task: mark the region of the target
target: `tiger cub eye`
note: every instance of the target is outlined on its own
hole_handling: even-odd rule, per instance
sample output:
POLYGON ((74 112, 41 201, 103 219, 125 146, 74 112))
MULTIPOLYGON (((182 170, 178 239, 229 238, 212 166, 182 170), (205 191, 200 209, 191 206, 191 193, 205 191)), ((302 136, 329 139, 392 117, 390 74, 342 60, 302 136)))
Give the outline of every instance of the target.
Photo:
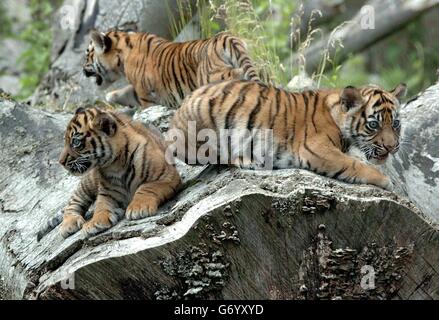
POLYGON ((72 148, 75 148, 76 149, 81 147, 82 145, 82 139, 81 139, 78 137, 73 137, 72 140, 71 144, 72 148))
POLYGON ((368 126, 372 129, 377 129, 379 126, 379 122, 375 120, 371 121, 368 123, 368 126))

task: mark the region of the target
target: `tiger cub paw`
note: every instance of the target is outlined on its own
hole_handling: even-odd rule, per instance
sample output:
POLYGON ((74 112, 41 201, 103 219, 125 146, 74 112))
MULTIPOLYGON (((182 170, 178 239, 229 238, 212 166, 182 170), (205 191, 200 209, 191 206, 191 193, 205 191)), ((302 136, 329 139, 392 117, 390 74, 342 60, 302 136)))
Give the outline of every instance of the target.
POLYGON ((80 230, 83 225, 85 222, 84 218, 81 215, 77 214, 64 215, 63 220, 60 228, 60 232, 63 238, 66 238, 80 230))
POLYGON ((391 180, 389 179, 391 178, 385 177, 386 178, 383 182, 382 188, 388 191, 392 191, 394 190, 394 186, 391 180))
POLYGON ((117 92, 118 91, 110 91, 112 92, 108 92, 105 96, 105 100, 109 103, 118 103, 118 100, 119 96, 117 92))
POLYGON ((91 220, 85 223, 82 228, 83 233, 88 237, 95 235, 109 229, 117 223, 120 217, 115 213, 107 211, 103 211, 101 212, 95 212, 91 220))
POLYGON ((151 200, 136 200, 134 199, 129 205, 126 210, 125 214, 127 219, 130 220, 136 220, 155 215, 157 211, 158 207, 157 201, 151 200))

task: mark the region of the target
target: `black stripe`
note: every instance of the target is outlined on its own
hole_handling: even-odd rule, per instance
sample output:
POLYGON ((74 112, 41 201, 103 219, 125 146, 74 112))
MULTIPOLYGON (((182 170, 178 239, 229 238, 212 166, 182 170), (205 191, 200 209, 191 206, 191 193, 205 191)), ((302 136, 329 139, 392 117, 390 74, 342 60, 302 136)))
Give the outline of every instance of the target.
POLYGON ((255 124, 255 120, 260 111, 261 105, 261 100, 262 100, 261 96, 262 92, 266 92, 267 89, 264 86, 258 97, 256 105, 253 108, 250 114, 247 124, 247 128, 248 130, 252 130, 254 128, 255 124))
POLYGON ((132 165, 133 159, 137 150, 139 146, 138 144, 131 154, 128 161, 125 165, 126 165, 126 170, 122 177, 122 181, 126 182, 129 174, 130 174, 130 170, 132 167, 132 165))
POLYGON ((217 99, 216 97, 212 98, 209 98, 208 105, 209 103, 208 116, 209 114, 209 119, 212 125, 212 128, 215 129, 217 128, 217 126, 213 116, 212 112, 215 106, 215 103, 217 99))
POLYGON ((317 134, 318 130, 315 121, 315 116, 318 105, 319 99, 319 95, 318 93, 315 95, 313 107, 313 111, 311 119, 312 124, 317 134))
POLYGON ((337 179, 338 179, 339 176, 344 173, 347 169, 348 168, 342 168, 342 169, 338 171, 334 174, 333 173, 332 178, 337 179))
POLYGON ((326 135, 328 139, 329 139, 333 146, 336 146, 334 147, 339 148, 339 146, 337 146, 337 145, 331 137, 327 134, 326 135))
POLYGON ((245 102, 246 97, 246 93, 251 89, 253 85, 250 83, 251 84, 247 84, 241 88, 238 94, 238 98, 236 100, 232 105, 228 111, 225 118, 225 129, 230 129, 233 125, 234 116, 236 115, 236 112, 234 112, 237 107, 241 107, 245 102))

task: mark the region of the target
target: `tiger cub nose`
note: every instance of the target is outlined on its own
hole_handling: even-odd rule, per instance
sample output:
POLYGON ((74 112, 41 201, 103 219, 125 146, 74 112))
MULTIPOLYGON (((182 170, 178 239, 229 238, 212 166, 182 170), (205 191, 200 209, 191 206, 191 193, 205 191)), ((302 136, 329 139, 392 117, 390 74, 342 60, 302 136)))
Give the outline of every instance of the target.
POLYGON ((390 152, 394 150, 396 146, 396 143, 390 143, 392 144, 388 143, 390 144, 383 144, 383 146, 387 152, 390 152))
POLYGON ((65 166, 68 160, 68 156, 69 157, 67 153, 68 152, 63 151, 60 156, 59 159, 59 163, 63 166, 65 166))
POLYGON ((89 70, 90 69, 88 69, 84 67, 83 70, 83 72, 86 77, 90 77, 90 76, 94 75, 94 72, 89 70))

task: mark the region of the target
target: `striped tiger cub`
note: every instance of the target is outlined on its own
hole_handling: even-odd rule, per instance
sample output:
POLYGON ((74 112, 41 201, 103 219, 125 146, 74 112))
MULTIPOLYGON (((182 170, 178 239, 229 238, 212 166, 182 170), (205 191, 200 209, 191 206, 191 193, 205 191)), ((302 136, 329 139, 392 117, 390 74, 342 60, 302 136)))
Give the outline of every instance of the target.
POLYGON ((261 159, 267 161, 271 153, 272 168, 296 167, 310 170, 319 174, 351 183, 367 183, 387 189, 392 189, 391 180, 374 167, 346 153, 349 147, 355 146, 361 150, 367 160, 379 164, 384 162, 389 155, 398 151, 401 126, 398 114, 400 106, 399 99, 407 92, 404 83, 389 92, 372 85, 362 88, 347 87, 343 89, 326 89, 293 93, 271 86, 249 81, 229 81, 223 83, 208 85, 193 92, 176 112, 167 135, 168 140, 174 139, 173 150, 181 160, 188 162, 190 155, 186 152, 177 151, 192 149, 197 158, 194 162, 199 163, 199 157, 208 154, 210 160, 218 159, 225 153, 229 155, 226 163, 252 168, 265 166, 254 155, 264 147, 263 142, 272 141, 264 151, 266 157, 261 159), (262 139, 263 135, 257 135, 262 131, 271 133, 272 140, 262 139), (213 140, 207 129, 214 132, 213 140))
POLYGON ((65 145, 59 159, 60 164, 72 174, 82 176, 80 183, 64 210, 61 228, 61 236, 67 237, 82 228, 86 235, 92 235, 107 229, 116 224, 124 212, 127 219, 140 219, 155 214, 160 204, 174 195, 181 183, 179 174, 174 166, 168 163, 165 158, 165 147, 163 142, 157 134, 149 130, 140 123, 129 120, 124 116, 111 111, 102 110, 96 107, 85 108, 79 108, 67 126, 64 137, 65 145), (86 222, 83 216, 92 204, 95 203, 95 209, 92 218, 86 222))
POLYGON ((124 88, 107 93, 106 98, 108 102, 131 106, 140 106, 144 108, 156 104, 164 105, 175 108, 179 107, 184 97, 197 88, 207 84, 231 79, 259 80, 258 76, 246 51, 245 45, 241 40, 226 33, 222 33, 208 39, 191 41, 179 43, 169 41, 149 33, 144 33, 113 31, 104 33, 92 30, 90 34, 91 40, 86 53, 86 61, 83 67, 84 74, 88 77, 95 77, 97 85, 105 88, 120 78, 125 77, 130 84, 124 88))

